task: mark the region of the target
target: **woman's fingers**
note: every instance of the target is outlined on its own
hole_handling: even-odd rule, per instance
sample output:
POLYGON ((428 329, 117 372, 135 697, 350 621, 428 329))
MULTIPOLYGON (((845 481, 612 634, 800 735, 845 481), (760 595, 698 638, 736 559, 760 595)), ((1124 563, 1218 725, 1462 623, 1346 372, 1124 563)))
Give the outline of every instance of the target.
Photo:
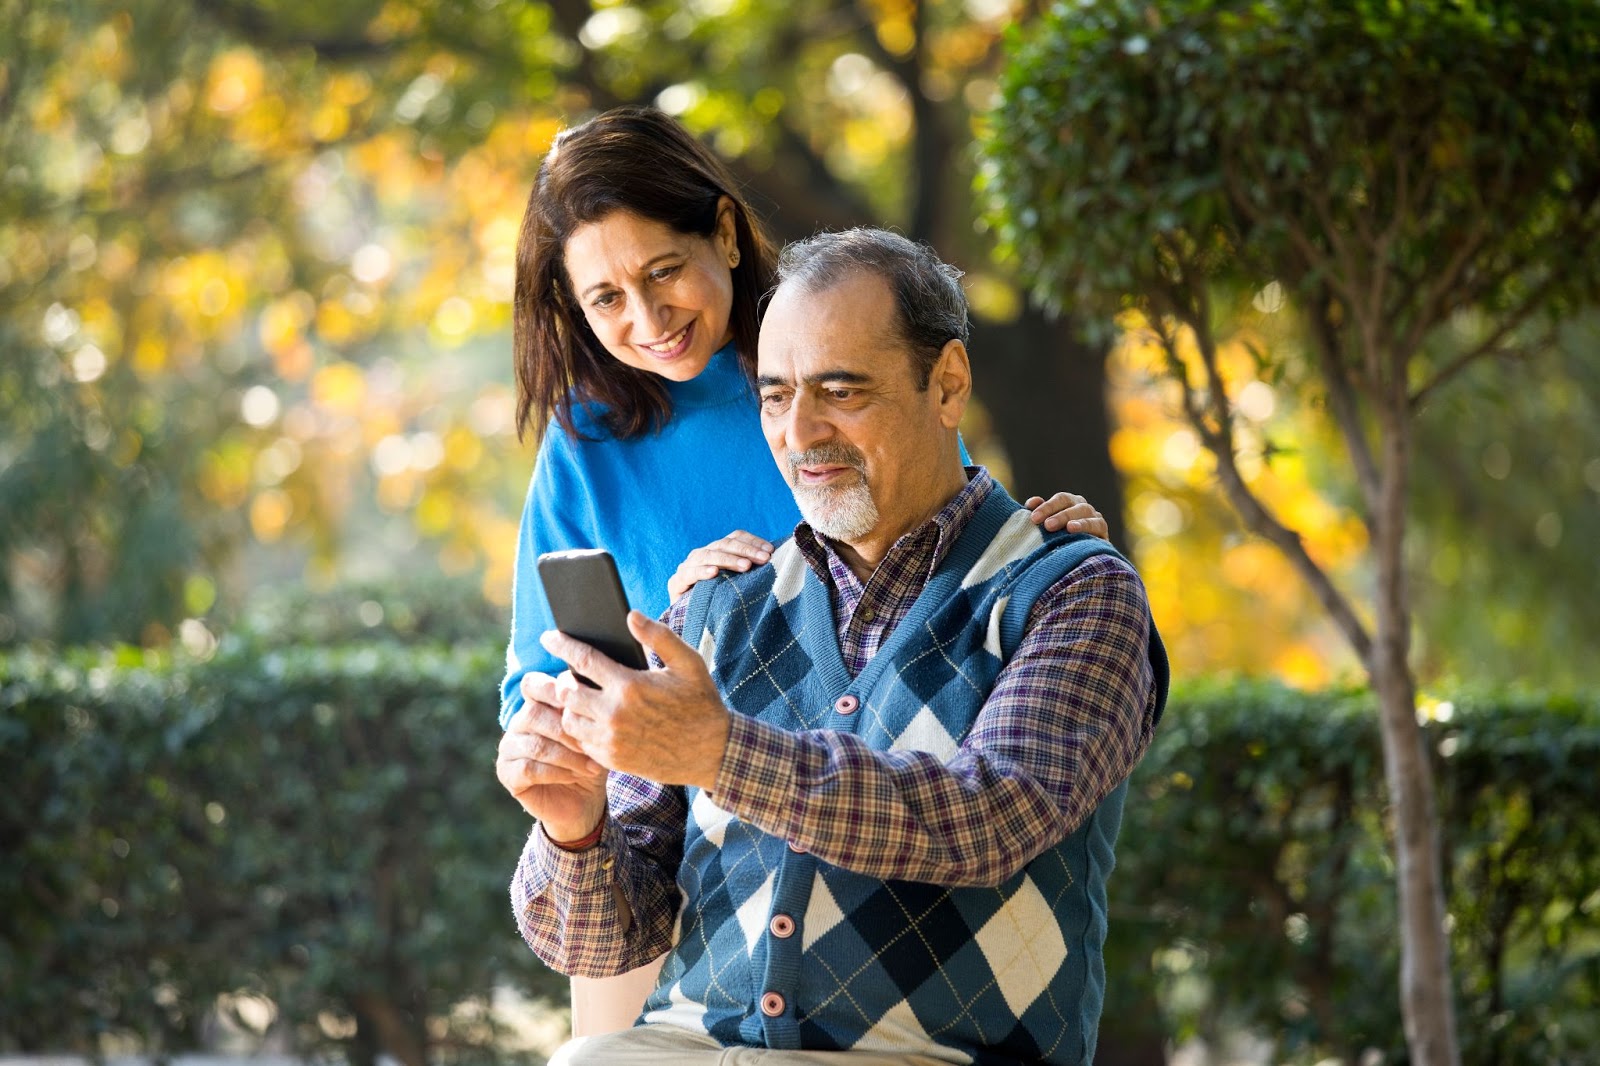
POLYGON ((713 577, 721 570, 743 572, 770 560, 773 547, 769 542, 743 530, 736 530, 725 537, 691 552, 668 580, 669 599, 676 600, 700 581, 713 577))
POLYGON ((762 538, 743 530, 736 530, 728 535, 724 540, 744 545, 754 549, 756 553, 768 555, 774 550, 774 545, 762 538))
POLYGON ((1084 497, 1068 492, 1059 492, 1047 499, 1038 496, 1030 497, 1023 505, 1032 511, 1031 520, 1050 531, 1067 530, 1077 533, 1084 533, 1104 539, 1108 537, 1109 528, 1100 512, 1084 497))

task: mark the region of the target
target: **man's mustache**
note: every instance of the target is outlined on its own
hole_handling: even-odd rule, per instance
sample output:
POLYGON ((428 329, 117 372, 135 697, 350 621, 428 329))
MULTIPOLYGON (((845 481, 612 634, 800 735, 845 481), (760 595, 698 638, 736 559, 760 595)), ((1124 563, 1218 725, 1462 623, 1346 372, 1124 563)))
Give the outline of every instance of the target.
POLYGON ((864 474, 865 455, 854 447, 842 442, 834 442, 816 446, 801 452, 788 452, 787 461, 792 480, 798 478, 799 467, 816 465, 829 466, 847 466, 864 474))

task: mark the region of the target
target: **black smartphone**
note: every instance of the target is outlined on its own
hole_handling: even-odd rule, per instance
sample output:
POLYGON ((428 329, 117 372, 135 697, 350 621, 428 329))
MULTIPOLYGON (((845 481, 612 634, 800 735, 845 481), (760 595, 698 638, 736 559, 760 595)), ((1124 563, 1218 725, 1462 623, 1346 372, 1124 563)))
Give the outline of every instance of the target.
MULTIPOLYGON (((643 649, 628 630, 626 620, 629 607, 613 557, 603 549, 576 549, 541 554, 536 563, 557 630, 592 646, 623 666, 639 670, 649 669, 649 664, 643 649)), ((593 687, 593 683, 573 670, 578 680, 593 687)))

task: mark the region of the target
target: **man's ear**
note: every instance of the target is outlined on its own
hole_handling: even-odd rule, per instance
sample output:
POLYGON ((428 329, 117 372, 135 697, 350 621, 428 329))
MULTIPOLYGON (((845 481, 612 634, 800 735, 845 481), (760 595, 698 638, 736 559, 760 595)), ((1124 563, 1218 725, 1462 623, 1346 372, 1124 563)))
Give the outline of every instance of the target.
POLYGON ((949 430, 958 428, 972 392, 972 375, 967 351, 963 342, 958 339, 951 339, 944 346, 930 373, 929 386, 939 407, 941 424, 949 430))

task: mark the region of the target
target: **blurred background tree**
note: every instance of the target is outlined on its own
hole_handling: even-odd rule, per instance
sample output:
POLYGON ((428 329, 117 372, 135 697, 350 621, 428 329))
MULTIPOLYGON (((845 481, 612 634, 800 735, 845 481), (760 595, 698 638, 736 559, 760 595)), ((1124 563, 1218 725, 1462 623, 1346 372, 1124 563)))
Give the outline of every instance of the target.
MULTIPOLYGON (((0 198, 0 643, 114 639, 161 645, 188 619, 220 627, 260 582, 436 570, 477 576, 490 603, 507 602, 516 517, 532 454, 512 441, 508 328, 514 235, 535 166, 557 129, 618 101, 653 101, 679 116, 731 160, 776 234, 785 239, 856 222, 888 223, 928 240, 965 269, 977 321, 981 402, 966 430, 974 452, 1023 493, 1068 486, 1095 499, 1145 571, 1160 622, 1184 670, 1271 673, 1308 686, 1350 675, 1356 665, 1273 556, 1218 504, 1201 450, 1129 344, 1113 355, 1038 309, 993 254, 970 195, 972 132, 993 100, 1007 24, 1032 17, 1027 5, 991 0, 696 4, 206 2, 42 5, 0 0, 0 137, 6 168, 0 198)), ((1600 520, 1600 422, 1594 416, 1592 330, 1575 331, 1534 390, 1497 392, 1496 415, 1461 419, 1439 404, 1422 423, 1416 547, 1445 591, 1421 602, 1424 676, 1596 678, 1585 637, 1600 628, 1600 598, 1566 594, 1600 520)), ((1252 410, 1273 443, 1272 492, 1298 512, 1332 569, 1357 578, 1364 546, 1327 439, 1281 389, 1263 380, 1252 410)))
POLYGON ((486 596, 506 601, 515 517, 530 459, 511 443, 507 321, 516 228, 536 164, 559 128, 622 100, 656 101, 727 154, 779 238, 862 222, 895 224, 969 269, 987 414, 968 430, 977 454, 1027 491, 1069 486, 1094 498, 1121 534, 1120 489, 1106 446, 1104 352, 1027 304, 974 229, 968 145, 972 109, 989 105, 1008 4, 857 3, 652 5, 391 3, 8 4, 0 103, 8 170, 0 219, 0 289, 9 358, 0 385, 5 427, 0 452, 0 641, 116 639, 161 644, 184 618, 225 617, 254 582, 304 573, 316 582, 423 559, 449 572, 481 571, 486 596))

